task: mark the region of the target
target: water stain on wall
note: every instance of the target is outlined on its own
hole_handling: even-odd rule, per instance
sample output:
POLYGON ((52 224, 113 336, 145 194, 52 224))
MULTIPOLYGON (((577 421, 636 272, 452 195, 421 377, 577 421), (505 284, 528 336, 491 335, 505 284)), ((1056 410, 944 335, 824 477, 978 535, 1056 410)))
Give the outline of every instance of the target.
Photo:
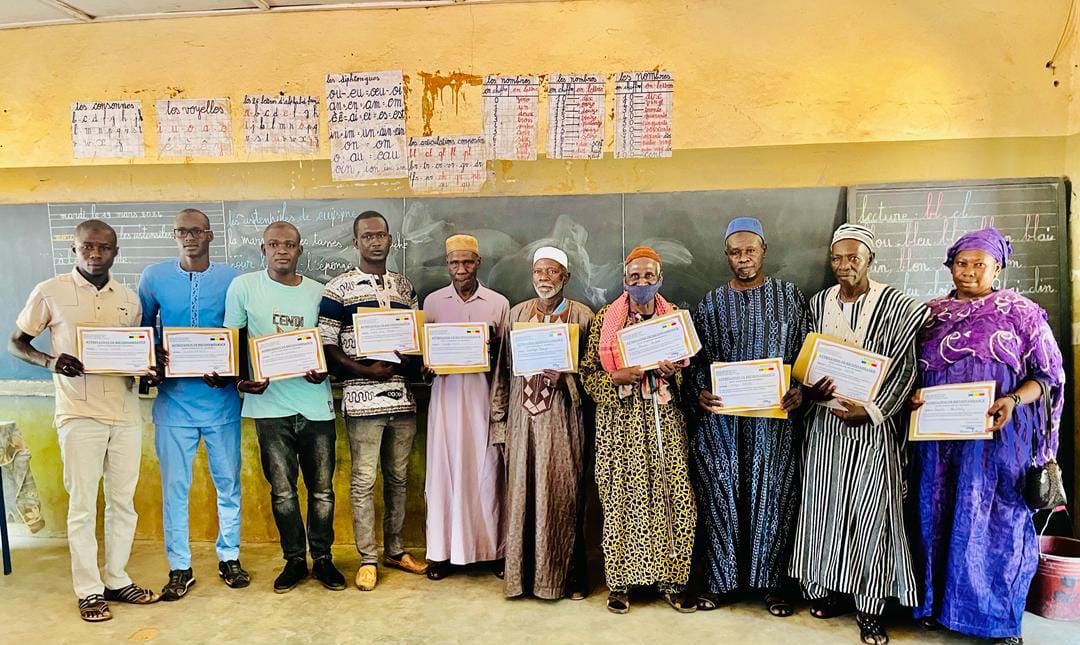
POLYGON ((434 73, 418 72, 423 82, 422 108, 423 136, 429 136, 433 134, 431 124, 434 113, 436 99, 441 104, 445 104, 444 92, 448 89, 451 93, 451 100, 456 114, 463 96, 463 91, 468 86, 480 86, 482 82, 482 77, 478 75, 455 72, 442 76, 437 69, 434 73))

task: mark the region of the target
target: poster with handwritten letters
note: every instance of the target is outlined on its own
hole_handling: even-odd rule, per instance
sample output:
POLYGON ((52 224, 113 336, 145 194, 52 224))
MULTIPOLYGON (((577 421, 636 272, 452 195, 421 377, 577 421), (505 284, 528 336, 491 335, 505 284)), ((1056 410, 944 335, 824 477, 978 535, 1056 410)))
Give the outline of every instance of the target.
POLYGON ((72 115, 71 119, 73 154, 75 158, 119 157, 123 158, 140 157, 144 156, 144 141, 142 107, 141 101, 75 102, 71 106, 72 115))
POLYGON ((229 100, 225 98, 205 99, 180 99, 160 100, 156 102, 158 130, 158 144, 161 156, 199 156, 222 157, 232 155, 232 139, 229 100))
POLYGON ((245 95, 243 104, 244 124, 244 149, 250 153, 284 153, 309 154, 318 152, 319 99, 315 96, 303 95, 245 95))
POLYGON ((602 74, 551 74, 548 79, 548 127, 547 154, 550 159, 600 159, 603 155, 605 109, 605 80, 602 74))
POLYGON ((537 155, 538 106, 539 80, 537 76, 503 76, 489 75, 484 78, 482 90, 483 101, 484 133, 488 140, 489 158, 496 160, 535 160, 537 155))
POLYGON ((408 177, 402 71, 391 71, 327 74, 325 81, 329 132, 332 176, 335 181, 347 181, 398 178, 408 177))
POLYGON ((408 146, 410 187, 417 193, 466 193, 479 191, 489 176, 486 160, 487 140, 484 135, 410 137, 408 146))
POLYGON ((663 71, 623 72, 616 77, 615 98, 615 158, 645 157, 649 158, 668 157, 672 156, 672 114, 674 82, 672 73, 663 71))

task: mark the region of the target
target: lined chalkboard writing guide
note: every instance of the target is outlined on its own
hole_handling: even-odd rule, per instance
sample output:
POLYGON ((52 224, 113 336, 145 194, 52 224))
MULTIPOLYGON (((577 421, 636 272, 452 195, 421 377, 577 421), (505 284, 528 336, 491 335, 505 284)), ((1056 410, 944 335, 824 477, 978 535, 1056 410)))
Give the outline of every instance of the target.
POLYGON ((958 238, 969 231, 994 226, 1010 240, 1014 253, 994 286, 1013 290, 1032 299, 1046 310, 1056 337, 1066 344, 1069 327, 1069 268, 1066 213, 1066 180, 1062 178, 1016 179, 857 186, 850 190, 848 200, 848 221, 870 227, 876 235, 878 249, 871 277, 902 290, 923 301, 949 293, 953 288, 950 272, 943 264, 947 248, 958 238))

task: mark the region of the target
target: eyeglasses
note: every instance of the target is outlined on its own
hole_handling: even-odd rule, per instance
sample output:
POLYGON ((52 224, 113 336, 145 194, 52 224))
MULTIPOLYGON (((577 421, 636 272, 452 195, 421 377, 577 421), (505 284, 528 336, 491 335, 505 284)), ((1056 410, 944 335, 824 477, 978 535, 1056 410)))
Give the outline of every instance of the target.
POLYGON ((369 243, 375 241, 381 241, 386 239, 390 236, 388 232, 378 232, 364 233, 359 236, 360 240, 365 243, 369 243))
POLYGON ((194 228, 174 228, 173 232, 175 239, 183 239, 187 237, 201 238, 212 231, 210 229, 194 228))

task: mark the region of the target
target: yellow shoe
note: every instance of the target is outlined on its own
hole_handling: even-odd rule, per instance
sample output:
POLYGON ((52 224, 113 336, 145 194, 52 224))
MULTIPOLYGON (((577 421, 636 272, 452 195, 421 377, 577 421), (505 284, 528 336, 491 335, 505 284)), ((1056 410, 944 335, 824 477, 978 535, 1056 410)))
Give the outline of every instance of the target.
POLYGON ((370 564, 364 564, 358 570, 355 579, 355 584, 358 589, 362 591, 371 591, 376 587, 377 581, 377 569, 376 565, 370 564))
POLYGON ((402 555, 396 558, 389 556, 385 556, 383 561, 385 565, 405 571, 409 573, 422 575, 426 573, 428 569, 428 564, 417 560, 407 553, 403 553, 402 555))

